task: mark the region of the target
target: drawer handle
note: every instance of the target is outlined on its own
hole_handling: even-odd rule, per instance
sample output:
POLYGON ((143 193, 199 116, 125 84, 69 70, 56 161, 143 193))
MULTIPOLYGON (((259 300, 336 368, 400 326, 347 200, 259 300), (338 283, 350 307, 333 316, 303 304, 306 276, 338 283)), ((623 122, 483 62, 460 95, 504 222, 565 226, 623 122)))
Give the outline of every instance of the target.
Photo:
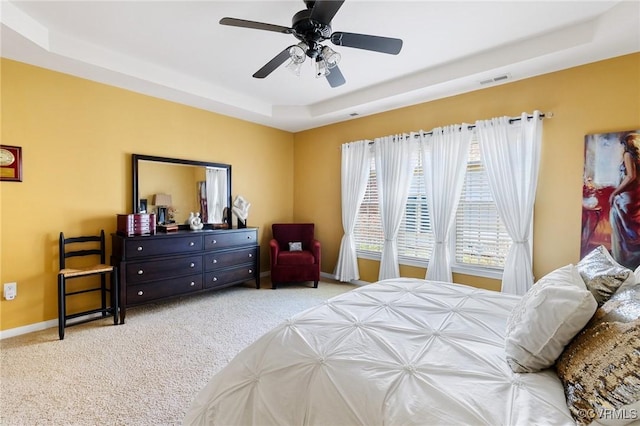
POLYGON ((251 269, 250 268, 248 272, 251 274, 253 273, 253 270, 251 269))
POLYGON ((196 244, 192 241, 193 242, 189 242, 189 246, 191 246, 191 247, 195 245, 196 244))
POLYGON ((217 262, 217 259, 213 259, 212 263, 215 264, 217 264, 218 260, 217 262))
POLYGON ((191 287, 195 286, 195 282, 192 281, 190 284, 191 287))
POLYGON ((252 239, 252 237, 253 236, 249 235, 248 234, 247 239, 251 240, 249 239, 252 239))
POLYGON ((215 282, 219 279, 217 277, 213 277, 213 282, 215 282))
POLYGON ((144 271, 143 273, 143 270, 138 270, 137 273, 139 275, 143 275, 144 271))
POLYGON ((137 251, 143 251, 143 247, 142 246, 138 246, 137 249, 137 251))
POLYGON ((143 291, 138 291, 137 295, 138 294, 140 296, 142 296, 144 294, 143 291))
POLYGON ((212 244, 216 244, 217 242, 217 240, 213 239, 212 242, 212 244))
POLYGON ((248 255, 249 258, 252 258, 253 256, 252 252, 251 254, 250 252, 248 255))
POLYGON ((191 264, 190 262, 190 266, 192 269, 195 265, 196 264, 192 262, 191 264))

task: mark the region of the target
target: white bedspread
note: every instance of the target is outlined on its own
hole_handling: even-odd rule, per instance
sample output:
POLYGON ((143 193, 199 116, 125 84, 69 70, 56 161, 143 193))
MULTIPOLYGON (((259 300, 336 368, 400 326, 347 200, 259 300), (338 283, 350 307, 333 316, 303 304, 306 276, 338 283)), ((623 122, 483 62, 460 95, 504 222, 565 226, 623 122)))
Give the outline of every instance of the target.
POLYGON ((505 360, 503 337, 507 316, 519 297, 459 285, 402 278, 365 286, 331 299, 323 304, 295 316, 271 331, 243 351, 212 379, 196 398, 184 419, 187 425, 419 425, 549 425, 574 424, 566 406, 561 383, 553 371, 525 374, 513 374, 505 360))

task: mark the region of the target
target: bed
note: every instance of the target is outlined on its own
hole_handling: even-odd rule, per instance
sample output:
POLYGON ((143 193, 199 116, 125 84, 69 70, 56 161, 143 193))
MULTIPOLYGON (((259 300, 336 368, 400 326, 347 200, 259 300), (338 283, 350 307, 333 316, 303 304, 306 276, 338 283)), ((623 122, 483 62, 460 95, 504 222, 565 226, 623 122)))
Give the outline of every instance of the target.
POLYGON ((576 424, 566 403, 563 385, 553 368, 526 374, 515 373, 505 359, 505 329, 510 313, 521 297, 455 284, 407 278, 400 278, 367 285, 331 299, 321 305, 298 314, 266 334, 243 351, 212 379, 196 398, 187 413, 184 423, 188 425, 383 425, 572 425, 576 424))

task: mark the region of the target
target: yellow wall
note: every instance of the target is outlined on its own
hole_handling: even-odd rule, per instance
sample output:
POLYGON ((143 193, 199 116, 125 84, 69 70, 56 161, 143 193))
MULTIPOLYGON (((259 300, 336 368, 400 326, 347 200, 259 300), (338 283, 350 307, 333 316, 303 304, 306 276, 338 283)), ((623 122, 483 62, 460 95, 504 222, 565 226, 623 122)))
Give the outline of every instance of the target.
MULTIPOLYGON (((56 276, 58 268, 57 240, 60 230, 69 235, 94 233, 103 228, 108 234, 116 230, 116 214, 131 212, 131 154, 135 153, 232 164, 233 196, 241 194, 252 202, 249 226, 258 226, 262 248, 267 247, 271 222, 293 220, 293 137, 290 133, 162 100, 82 79, 4 59, 1 63, 2 116, 1 143, 23 147, 23 183, 0 182, 1 245, 0 283, 17 281, 19 294, 14 301, 0 301, 0 329, 5 330, 57 318, 56 276)), ((261 255, 261 270, 268 270, 268 251, 263 249, 261 255)))
MULTIPOLYGON (((552 111, 555 117, 544 121, 544 140, 535 210, 534 253, 534 275, 538 278, 557 267, 578 261, 581 230, 581 205, 584 138, 585 134, 636 129, 640 127, 640 54, 634 54, 473 92, 344 122, 299 133, 295 137, 295 156, 294 219, 299 220, 314 220, 323 248, 322 271, 334 271, 342 235, 340 205, 340 145, 347 142, 422 129, 427 130, 440 126, 505 115, 514 116, 537 109, 543 112, 552 111)), ((494 280, 454 274, 454 281, 492 289, 499 289, 500 283, 494 280)), ((379 262, 359 260, 360 274, 363 281, 375 281, 378 276, 379 262)), ((424 278, 426 269, 401 267, 401 275, 424 278)))
MULTIPOLYGON (((18 281, 18 297, 13 301, 0 301, 0 331, 56 318, 57 237, 60 231, 71 234, 115 230, 115 214, 131 212, 130 153, 135 153, 227 163, 233 166, 233 195, 243 194, 252 204, 249 224, 260 227, 262 271, 269 270, 267 245, 271 223, 282 221, 313 221, 323 245, 322 272, 333 273, 342 234, 340 206, 340 144, 350 141, 504 115, 518 115, 523 111, 554 111, 555 117, 544 122, 544 145, 535 214, 534 253, 534 274, 538 277, 558 266, 579 260, 581 197, 584 134, 640 128, 640 54, 634 54, 491 88, 293 134, 7 60, 1 60, 1 143, 24 147, 24 182, 0 182, 0 283, 18 281)), ((376 281, 378 262, 360 260, 361 280, 376 281)), ((454 275, 456 281, 493 289, 499 288, 498 281, 454 275)), ((424 268, 401 267, 402 276, 424 277, 424 268)))

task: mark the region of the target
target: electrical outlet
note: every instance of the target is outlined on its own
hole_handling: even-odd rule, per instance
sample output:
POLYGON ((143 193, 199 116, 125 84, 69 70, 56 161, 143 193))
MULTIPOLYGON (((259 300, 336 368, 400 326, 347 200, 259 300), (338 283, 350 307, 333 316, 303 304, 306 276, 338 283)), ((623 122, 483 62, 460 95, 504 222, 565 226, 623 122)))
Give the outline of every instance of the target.
POLYGON ((12 282, 10 283, 6 283, 4 284, 3 293, 5 299, 8 300, 14 300, 17 295, 17 284, 16 282, 12 282))

